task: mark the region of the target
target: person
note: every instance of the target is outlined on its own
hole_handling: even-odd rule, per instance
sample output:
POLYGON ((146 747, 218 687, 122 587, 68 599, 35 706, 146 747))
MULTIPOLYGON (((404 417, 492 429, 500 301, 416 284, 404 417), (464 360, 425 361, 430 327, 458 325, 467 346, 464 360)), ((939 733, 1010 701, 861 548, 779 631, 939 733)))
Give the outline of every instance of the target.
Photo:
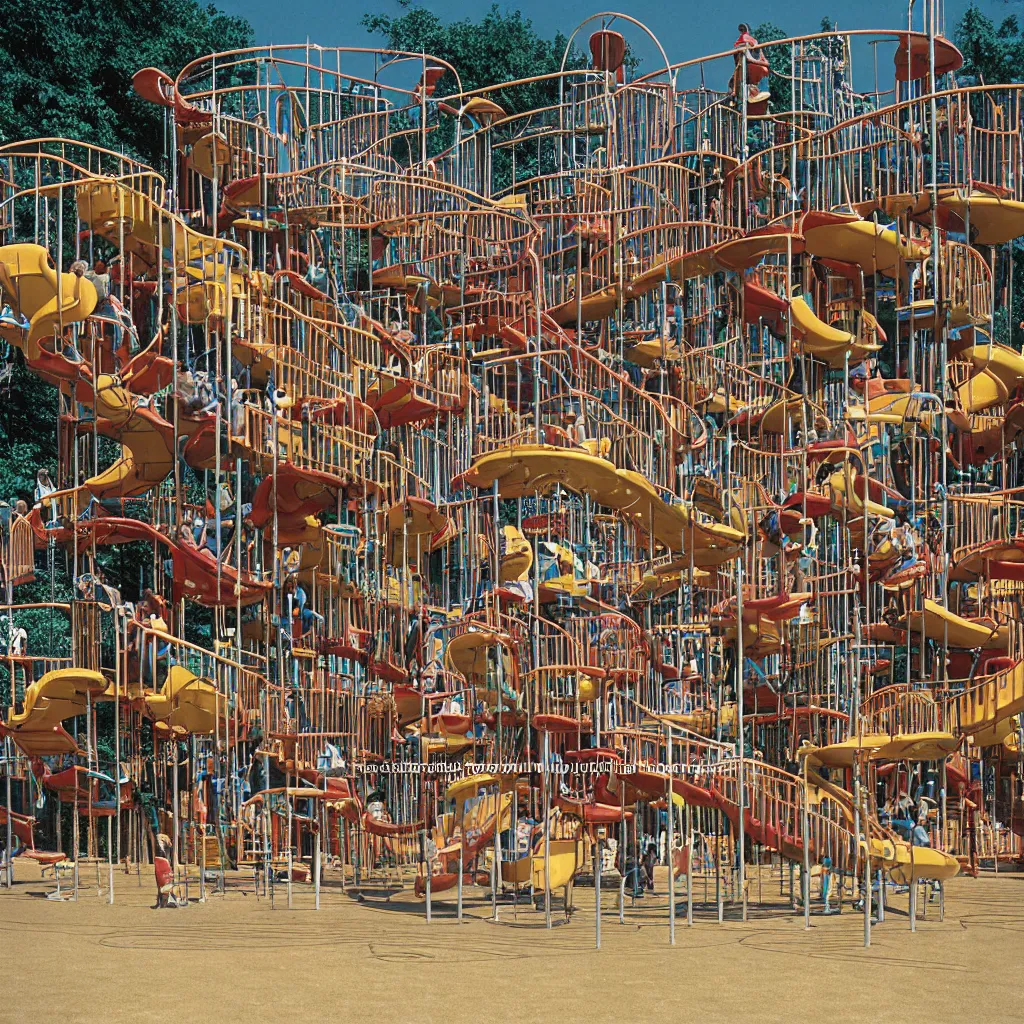
POLYGON ((328 292, 328 274, 326 268, 311 260, 307 269, 305 276, 305 281, 318 290, 324 293, 328 292))
POLYGON ((232 436, 239 437, 244 437, 245 415, 246 406, 244 393, 240 390, 236 379, 232 379, 231 388, 230 422, 232 436))
POLYGON ((216 515, 204 517, 202 535, 205 539, 200 542, 199 535, 195 538, 200 549, 205 548, 214 558, 218 557, 218 536, 220 545, 219 558, 223 561, 230 560, 235 533, 234 503, 230 490, 227 486, 223 486, 220 491, 219 500, 221 512, 220 530, 218 535, 216 515))
MULTIPOLYGON (((106 262, 98 258, 91 269, 84 269, 82 273, 86 279, 92 283, 97 293, 97 306, 95 311, 97 315, 110 315, 112 311, 109 302, 111 286, 111 279, 106 262)), ((81 264, 83 268, 86 261, 77 261, 76 265, 81 264)))
POLYGON ((675 297, 673 307, 673 336, 678 346, 682 349, 684 338, 684 319, 681 290, 677 288, 675 293, 675 297))
POLYGON ((201 517, 197 516, 191 526, 187 523, 182 523, 180 529, 180 540, 183 547, 200 550, 206 546, 206 529, 205 520, 201 517))
POLYGON ((643 897, 643 884, 641 870, 637 860, 635 846, 631 843, 621 845, 619 851, 619 870, 629 895, 635 900, 643 897))
POLYGON ((654 873, 655 867, 658 862, 658 853, 656 845, 651 841, 646 847, 646 851, 641 862, 641 878, 643 886, 652 894, 654 893, 655 884, 654 879, 654 873))
POLYGON ((901 561, 894 571, 899 572, 904 571, 917 563, 917 547, 916 534, 906 508, 902 507, 897 510, 896 517, 896 524, 890 534, 894 545, 900 552, 902 556, 901 561))
POLYGON ((37 472, 37 476, 36 485, 34 491, 34 501, 38 504, 50 495, 56 492, 57 488, 53 483, 48 470, 45 468, 40 468, 37 472))
POLYGON ((570 409, 564 415, 564 428, 567 436, 571 444, 576 446, 583 447, 584 443, 587 439, 587 431, 585 423, 582 419, 578 419, 575 411, 570 409))
POLYGON ((7 615, 2 615, 0 619, 0 652, 11 657, 22 657, 26 655, 27 638, 27 631, 22 627, 17 627, 7 615))
MULTIPOLYGON (((921 817, 920 809, 915 810, 914 803, 905 789, 901 790, 894 804, 891 812, 892 816, 891 824, 895 831, 915 846, 926 847, 930 846, 930 838, 927 831, 920 822, 921 817)), ((922 804, 925 808, 925 821, 927 817, 927 807, 922 800, 922 804)))
POLYGON ((170 837, 162 832, 155 837, 154 844, 154 868, 157 893, 157 900, 154 910, 179 905, 173 894, 174 875, 171 862, 172 858, 170 837))
POLYGON ((27 332, 31 328, 30 320, 19 312, 16 313, 10 305, 5 303, 0 310, 0 328, 9 328, 24 332, 27 332))
POLYGON ((456 693, 445 697, 440 710, 440 714, 455 714, 460 715, 464 713, 464 709, 463 700, 461 694, 456 693))
POLYGON ((662 375, 662 362, 660 358, 654 358, 651 368, 646 371, 644 378, 644 391, 651 395, 661 395, 663 386, 662 375))
POLYGON ((832 894, 833 870, 832 859, 826 855, 822 860, 821 865, 821 894, 824 907, 824 913, 831 913, 830 899, 832 894))
POLYGON ((299 583, 296 587, 294 598, 301 636, 305 636, 312 630, 315 625, 323 625, 324 617, 308 606, 308 596, 303 586, 299 583))
MULTIPOLYGON (((734 44, 734 49, 740 50, 749 48, 752 52, 748 55, 753 58, 760 59, 759 46, 759 42, 750 32, 749 26, 745 23, 739 23, 738 28, 739 36, 734 44)), ((736 63, 740 63, 742 59, 741 55, 736 55, 735 59, 736 63)))
POLYGON ((715 195, 710 199, 708 211, 708 218, 711 223, 720 223, 721 219, 721 201, 719 195, 715 195))
MULTIPOLYGON (((57 489, 52 480, 47 469, 41 467, 37 472, 36 483, 33 494, 34 503, 37 508, 43 505, 50 496, 55 493, 57 489)), ((57 523, 57 502, 52 502, 49 508, 51 525, 57 523)))

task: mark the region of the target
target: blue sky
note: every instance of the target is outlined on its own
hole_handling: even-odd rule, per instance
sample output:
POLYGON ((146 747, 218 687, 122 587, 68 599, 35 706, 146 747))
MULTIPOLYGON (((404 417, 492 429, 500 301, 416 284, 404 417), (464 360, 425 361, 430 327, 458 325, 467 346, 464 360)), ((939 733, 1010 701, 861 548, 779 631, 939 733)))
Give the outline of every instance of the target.
MULTIPOLYGON (((643 22, 656 33, 673 62, 730 48, 736 36, 736 25, 743 20, 753 25, 769 19, 793 35, 814 32, 825 14, 843 29, 871 29, 898 28, 906 25, 906 3, 877 0, 838 3, 834 0, 778 0, 762 6, 743 0, 714 0, 708 3, 667 3, 662 0, 632 0, 618 8, 643 22)), ((372 11, 396 15, 402 12, 397 0, 351 0, 340 4, 333 0, 247 0, 214 0, 221 9, 246 17, 254 27, 258 43, 303 43, 307 38, 324 46, 379 46, 379 38, 369 36, 358 24, 363 14, 372 11)), ((586 16, 616 7, 600 7, 587 0, 562 0, 558 3, 523 0, 499 5, 506 9, 520 9, 543 35, 553 35, 558 29, 568 35, 586 16)), ((426 6, 446 21, 478 16, 490 6, 490 0, 427 0, 426 6)), ((978 6, 996 21, 1016 11, 1024 22, 1024 1, 980 0, 978 6)), ((967 0, 947 0, 945 11, 948 35, 967 6, 967 0)), ((914 26, 920 27, 920 13, 927 0, 918 0, 914 26)))

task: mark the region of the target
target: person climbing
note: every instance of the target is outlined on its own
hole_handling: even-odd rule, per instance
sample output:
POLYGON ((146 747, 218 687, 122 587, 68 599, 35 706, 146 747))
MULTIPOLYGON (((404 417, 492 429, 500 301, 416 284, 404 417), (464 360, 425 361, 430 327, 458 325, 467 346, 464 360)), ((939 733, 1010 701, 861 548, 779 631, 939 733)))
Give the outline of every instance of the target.
POLYGON ((655 888, 655 878, 654 876, 655 868, 658 862, 658 851, 657 846, 653 843, 648 843, 646 850, 641 861, 641 879, 643 887, 653 895, 655 888))

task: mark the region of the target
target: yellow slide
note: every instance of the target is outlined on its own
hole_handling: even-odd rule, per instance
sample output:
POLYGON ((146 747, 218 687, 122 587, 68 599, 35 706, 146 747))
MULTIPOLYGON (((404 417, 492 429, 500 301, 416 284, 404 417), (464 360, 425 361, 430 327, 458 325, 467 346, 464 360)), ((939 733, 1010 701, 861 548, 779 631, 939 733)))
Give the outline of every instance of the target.
POLYGON ((503 542, 498 580, 503 583, 526 580, 534 559, 532 545, 516 526, 507 525, 502 528, 503 542))
POLYGON ((863 483, 859 480, 859 476, 848 463, 829 477, 828 485, 832 493, 833 507, 838 511, 845 511, 854 518, 863 516, 866 508, 868 514, 881 518, 895 518, 895 513, 887 507, 868 499, 865 506, 863 494, 863 483))
POLYGON ((13 730, 47 729, 61 724, 64 720, 85 713, 89 695, 95 699, 107 688, 107 681, 101 673, 85 669, 69 668, 49 672, 26 689, 22 713, 8 712, 7 726, 13 730))
POLYGON ((144 698, 146 710, 162 731, 169 731, 177 734, 210 735, 216 730, 218 718, 223 716, 226 702, 213 683, 198 677, 181 665, 172 665, 160 691, 144 698))
POLYGON ((672 552, 692 551, 694 564, 701 568, 720 565, 738 556, 745 538, 743 532, 723 524, 697 522, 689 505, 666 503, 651 483, 639 473, 616 468, 611 462, 585 452, 545 445, 525 445, 495 451, 478 458, 464 477, 472 486, 489 489, 497 480, 500 496, 508 498, 549 492, 559 486, 578 494, 590 494, 595 502, 618 511, 643 531, 653 528, 654 538, 672 552))
POLYGON ((963 357, 972 363, 971 378, 957 388, 957 393, 962 406, 967 413, 978 413, 1005 403, 1012 392, 1024 382, 1024 355, 1002 344, 995 343, 972 346, 963 353, 963 357))
POLYGON ((486 679, 491 661, 489 654, 491 648, 500 647, 503 656, 506 681, 510 679, 512 670, 511 655, 500 634, 489 629, 475 628, 454 636, 448 641, 445 656, 447 666, 459 672, 468 682, 475 683, 486 679))
POLYGON ((176 306, 182 319, 189 324, 205 324, 208 319, 223 320, 227 315, 226 297, 229 285, 232 299, 237 300, 245 296, 245 279, 242 274, 235 272, 229 267, 206 260, 203 269, 190 266, 184 268, 184 285, 176 291, 176 306))
POLYGON ((843 367, 848 354, 851 365, 861 361, 871 353, 877 351, 881 346, 860 343, 852 333, 830 326, 819 319, 802 296, 793 299, 790 305, 794 328, 801 337, 804 352, 825 362, 832 368, 843 367))
MULTIPOLYGON (((871 860, 890 871, 892 879, 901 884, 927 879, 946 880, 954 877, 959 873, 960 865, 955 857, 930 847, 913 846, 890 832, 885 837, 871 837, 866 850, 863 840, 860 844, 861 854, 867 852, 871 860)), ((817 774, 812 768, 808 766, 807 777, 810 786, 834 799, 851 825, 855 819, 853 796, 847 791, 817 774)), ((812 748, 803 747, 799 752, 800 756, 814 752, 812 748)), ((882 828, 876 823, 874 827, 877 832, 882 828)))
POLYGON ((549 874, 545 874, 545 859, 542 851, 531 856, 531 880, 535 892, 553 891, 566 886, 570 883, 582 864, 582 842, 575 839, 562 839, 549 841, 549 874))
POLYGON ((947 721, 966 735, 973 737, 975 742, 997 740, 999 724, 1024 711, 1024 662, 1018 662, 1011 667, 995 674, 981 679, 976 686, 950 699, 952 706, 947 713, 947 721))
POLYGON ((79 668, 66 668, 49 672, 26 688, 22 712, 9 711, 5 727, 12 732, 15 743, 29 756, 74 752, 77 748, 72 738, 63 731, 62 722, 86 712, 90 697, 96 701, 107 687, 107 681, 101 673, 79 668))
POLYGON ((870 220, 851 219, 844 222, 823 224, 818 226, 805 228, 805 250, 815 256, 860 265, 866 273, 880 273, 893 279, 902 270, 906 274, 908 262, 920 262, 928 256, 928 249, 906 239, 892 229, 884 228, 870 220))
MULTIPOLYGON (((238 248, 230 242, 203 235, 191 229, 177 216, 162 208, 145 190, 157 192, 160 187, 157 175, 138 175, 129 180, 95 179, 77 186, 76 195, 79 218, 94 232, 120 248, 123 237, 125 248, 150 268, 157 268, 161 257, 161 248, 172 249, 178 274, 183 273, 185 265, 197 260, 207 260, 219 253, 238 248)), ((224 267, 223 263, 210 263, 207 278, 223 277, 223 271, 215 272, 214 267, 224 267)))
POLYGON ((511 773, 502 775, 493 773, 482 773, 478 774, 463 776, 450 784, 445 791, 445 800, 461 804, 480 795, 481 791, 489 788, 496 787, 503 793, 510 793, 515 784, 516 775, 511 773))
POLYGON ((0 247, 0 282, 12 306, 28 319, 30 326, 26 337, 17 329, 7 328, 2 332, 6 340, 17 347, 23 347, 27 359, 35 359, 40 355, 39 343, 43 338, 52 337, 61 326, 81 320, 91 315, 97 304, 97 294, 91 282, 74 274, 58 274, 44 246, 25 243, 0 247))
POLYGON ((1008 640, 1006 628, 988 620, 974 620, 961 617, 932 600, 925 599, 923 612, 915 610, 904 616, 903 624, 910 632, 923 633, 926 638, 945 643, 950 647, 966 650, 1006 650, 1008 640))
POLYGON ((866 734, 835 743, 819 747, 807 746, 801 748, 801 754, 811 758, 812 762, 834 768, 851 768, 858 754, 866 755, 869 760, 879 762, 908 761, 942 761, 959 747, 960 739, 951 733, 934 731, 908 734, 866 734))
POLYGON ((938 207, 952 211, 964 224, 969 219, 972 244, 991 245, 1004 244, 1024 235, 1024 203, 976 191, 956 190, 939 196, 938 207))
POLYGON ((960 866, 956 858, 942 851, 930 847, 914 846, 902 841, 872 838, 870 842, 870 858, 889 870, 891 879, 899 884, 909 884, 914 881, 931 880, 945 881, 959 874, 960 866))
POLYGON ((122 457, 99 474, 87 480, 85 486, 98 498, 134 497, 145 493, 161 483, 174 469, 173 427, 149 409, 139 410, 136 398, 116 378, 102 374, 97 378, 96 411, 99 432, 122 442, 122 457))

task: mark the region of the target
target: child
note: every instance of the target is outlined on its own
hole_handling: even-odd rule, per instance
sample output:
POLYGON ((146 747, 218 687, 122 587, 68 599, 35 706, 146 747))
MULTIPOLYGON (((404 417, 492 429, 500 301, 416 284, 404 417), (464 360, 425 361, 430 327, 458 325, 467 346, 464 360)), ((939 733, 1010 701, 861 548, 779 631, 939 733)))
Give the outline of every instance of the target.
POLYGON ((173 869, 171 863, 171 839, 165 834, 161 833, 156 836, 155 842, 154 863, 155 877, 157 889, 157 901, 155 909, 178 905, 173 895, 173 869))
POLYGON ((649 843, 641 862, 641 882, 643 887, 647 889, 650 893, 654 894, 654 873, 655 867, 658 862, 657 846, 653 843, 649 843))

